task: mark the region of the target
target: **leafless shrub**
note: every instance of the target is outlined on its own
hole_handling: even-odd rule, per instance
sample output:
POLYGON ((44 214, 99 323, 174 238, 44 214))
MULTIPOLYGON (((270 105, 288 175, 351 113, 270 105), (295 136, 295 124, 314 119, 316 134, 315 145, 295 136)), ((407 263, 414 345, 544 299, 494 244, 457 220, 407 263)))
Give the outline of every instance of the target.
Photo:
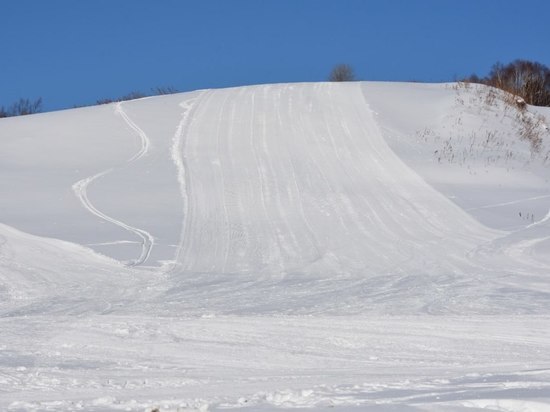
POLYGON ((137 91, 133 91, 119 98, 119 101, 125 101, 138 99, 142 98, 147 97, 147 95, 141 92, 137 91))
POLYGON ((103 98, 105 99, 100 99, 96 100, 96 104, 98 105, 102 105, 112 103, 117 101, 119 100, 108 98, 103 98))
POLYGON ((517 117, 518 120, 521 125, 519 129, 520 138, 529 142, 531 146, 534 153, 539 153, 542 147, 544 131, 545 131, 544 124, 544 120, 541 116, 537 116, 527 112, 519 111, 517 117))
POLYGON ((137 91, 134 91, 118 98, 110 98, 98 99, 96 102, 97 105, 109 104, 110 103, 125 101, 138 99, 140 98, 147 97, 147 95, 141 92, 137 91))
POLYGON ((331 72, 328 80, 332 82, 336 82, 351 81, 355 80, 354 72, 351 66, 347 64, 339 64, 334 67, 331 72))
POLYGON ((521 110, 525 110, 527 106, 527 104, 524 99, 518 96, 517 96, 515 100, 515 103, 517 107, 521 110))
POLYGON ((165 95, 174 94, 179 92, 175 87, 171 86, 158 86, 156 87, 151 89, 153 95, 165 95))
POLYGON ((487 90, 484 96, 484 103, 488 106, 494 106, 496 102, 497 96, 495 89, 491 88, 488 90, 487 90))
POLYGON ((7 108, 0 107, 0 118, 33 114, 41 112, 42 108, 42 97, 35 100, 31 100, 27 98, 22 98, 7 108))

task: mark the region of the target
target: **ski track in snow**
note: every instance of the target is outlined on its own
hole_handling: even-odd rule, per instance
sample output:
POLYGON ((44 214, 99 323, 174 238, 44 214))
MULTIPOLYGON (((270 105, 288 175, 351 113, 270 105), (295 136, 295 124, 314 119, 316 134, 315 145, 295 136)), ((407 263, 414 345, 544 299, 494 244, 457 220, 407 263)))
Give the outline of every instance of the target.
POLYGON ((550 195, 543 195, 541 196, 531 197, 517 200, 499 203, 481 206, 479 207, 464 209, 467 211, 474 211, 483 209, 487 209, 501 207, 506 206, 523 203, 535 200, 538 200, 550 198, 550 195))
POLYGON ((141 265, 146 262, 150 255, 155 242, 153 237, 149 232, 129 225, 121 221, 109 216, 97 209, 89 199, 87 194, 87 190, 90 184, 114 171, 126 166, 137 161, 147 154, 150 145, 150 141, 144 131, 137 126, 129 117, 122 108, 122 102, 118 102, 115 107, 115 113, 120 116, 131 129, 136 132, 140 139, 140 148, 137 153, 120 166, 111 168, 76 182, 72 187, 75 194, 84 207, 91 213, 100 218, 124 229, 138 236, 141 240, 141 251, 140 256, 136 259, 127 263, 130 266, 134 266, 141 265))
POLYGON ((170 152, 171 158, 177 170, 177 178, 179 185, 182 202, 183 218, 181 224, 181 230, 180 239, 175 253, 174 264, 168 267, 167 273, 173 272, 178 266, 179 257, 183 246, 186 226, 189 212, 189 185, 186 171, 187 167, 184 152, 184 138, 189 126, 189 120, 194 109, 202 97, 208 91, 202 91, 199 95, 194 98, 183 101, 178 105, 183 109, 183 113, 172 139, 172 144, 170 152))

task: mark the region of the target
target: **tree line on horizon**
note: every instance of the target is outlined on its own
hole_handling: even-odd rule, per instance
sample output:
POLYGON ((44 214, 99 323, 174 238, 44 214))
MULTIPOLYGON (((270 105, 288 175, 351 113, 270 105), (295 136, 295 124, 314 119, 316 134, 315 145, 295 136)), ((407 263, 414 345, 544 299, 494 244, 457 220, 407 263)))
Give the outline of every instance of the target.
MULTIPOLYGON (((8 107, 0 106, 0 118, 12 117, 39 113, 42 112, 42 106, 43 102, 41 97, 35 100, 31 100, 27 98, 22 98, 8 107)), ((148 94, 137 91, 132 92, 117 98, 104 98, 96 100, 95 105, 99 105, 111 103, 138 99, 140 98, 152 96, 178 93, 179 91, 175 88, 171 86, 162 86, 160 87, 152 88, 150 93, 148 94)), ((91 105, 76 105, 73 108, 83 107, 91 105)))
POLYGON ((546 66, 540 63, 526 60, 517 59, 505 65, 499 62, 493 65, 488 75, 483 77, 473 74, 463 80, 467 82, 483 84, 497 88, 523 98, 526 103, 531 105, 550 107, 550 69, 546 66))
MULTIPOLYGON (((499 62, 493 65, 488 75, 484 77, 473 74, 461 80, 465 82, 483 84, 497 88, 513 94, 524 99, 525 103, 536 106, 543 106, 550 107, 550 69, 546 66, 540 63, 527 60, 518 59, 507 64, 503 64, 499 62)), ((327 80, 334 82, 347 81, 352 81, 356 80, 352 67, 347 64, 338 64, 331 71, 327 80)))
MULTIPOLYGON (((483 84, 503 90, 523 98, 526 103, 532 105, 550 107, 550 69, 542 63, 518 59, 507 64, 497 63, 493 65, 488 75, 483 77, 473 74, 463 79, 464 82, 483 84)), ((38 113, 42 112, 42 98, 32 99, 22 98, 8 107, 0 106, 0 118, 18 116, 38 113)), ((130 100, 157 95, 162 95, 178 93, 177 89, 171 86, 153 88, 149 94, 136 91, 117 98, 105 98, 96 100, 95 104, 98 105, 130 100)), ((348 64, 338 64, 329 72, 328 81, 334 82, 351 81, 357 80, 353 68, 348 64)))
POLYGON ((18 116, 38 113, 42 111, 42 97, 35 100, 31 100, 27 98, 21 98, 16 102, 9 106, 5 108, 4 106, 0 106, 0 118, 18 116))

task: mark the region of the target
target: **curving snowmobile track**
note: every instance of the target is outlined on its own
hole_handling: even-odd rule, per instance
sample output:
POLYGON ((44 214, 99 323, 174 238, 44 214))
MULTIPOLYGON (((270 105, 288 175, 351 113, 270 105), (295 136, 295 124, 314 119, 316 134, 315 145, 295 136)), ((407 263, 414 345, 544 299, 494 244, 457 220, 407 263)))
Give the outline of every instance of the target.
POLYGON ((91 213, 100 218, 124 229, 138 236, 141 240, 141 251, 138 258, 128 263, 131 266, 141 265, 146 262, 150 255, 154 244, 154 237, 147 231, 134 227, 114 218, 109 216, 97 209, 89 199, 87 194, 87 190, 90 184, 95 181, 118 169, 137 161, 147 154, 150 145, 150 141, 145 132, 131 120, 122 107, 122 103, 120 102, 115 105, 115 113, 120 116, 131 129, 136 132, 140 139, 140 150, 135 154, 122 165, 114 167, 78 181, 72 187, 75 194, 84 207, 91 213))

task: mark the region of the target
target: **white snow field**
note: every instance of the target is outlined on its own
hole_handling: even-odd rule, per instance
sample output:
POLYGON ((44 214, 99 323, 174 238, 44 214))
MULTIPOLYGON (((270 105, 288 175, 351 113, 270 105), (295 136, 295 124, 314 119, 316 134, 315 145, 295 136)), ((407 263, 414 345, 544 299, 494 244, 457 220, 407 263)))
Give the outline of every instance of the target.
POLYGON ((550 137, 547 126, 550 109, 519 106, 505 95, 487 87, 459 84, 370 83, 357 82, 265 85, 177 94, 99 106, 0 120, 0 410, 13 411, 274 411, 297 408, 343 411, 550 411, 550 137))

